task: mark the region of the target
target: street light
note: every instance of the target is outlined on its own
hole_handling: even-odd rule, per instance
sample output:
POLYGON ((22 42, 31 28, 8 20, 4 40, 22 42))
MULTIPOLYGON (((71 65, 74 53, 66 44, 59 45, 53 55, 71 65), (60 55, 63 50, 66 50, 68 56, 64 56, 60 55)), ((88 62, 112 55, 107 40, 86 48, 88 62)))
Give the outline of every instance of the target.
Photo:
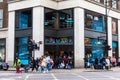
POLYGON ((107 0, 105 0, 105 24, 106 36, 106 45, 105 46, 107 56, 108 54, 108 48, 107 50, 106 46, 108 46, 108 15, 107 10, 108 12, 107 7, 107 3, 108 5, 107 0))
MULTIPOLYGON (((106 35, 106 45, 105 46, 107 55, 108 55, 108 51, 111 50, 111 49, 108 43, 108 11, 107 7, 108 9, 107 3, 108 5, 108 0, 105 0, 105 23, 106 35)), ((118 1, 120 1, 120 0, 117 0, 116 0, 116 4, 118 1)), ((110 1, 113 2, 113 0, 110 1)))

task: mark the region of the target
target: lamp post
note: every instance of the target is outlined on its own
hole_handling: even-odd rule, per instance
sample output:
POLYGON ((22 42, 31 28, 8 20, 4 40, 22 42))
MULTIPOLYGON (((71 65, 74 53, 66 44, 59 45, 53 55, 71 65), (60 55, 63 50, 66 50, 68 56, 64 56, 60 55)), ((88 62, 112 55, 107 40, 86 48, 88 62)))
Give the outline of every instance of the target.
POLYGON ((105 0, 105 24, 106 36, 106 42, 105 47, 107 56, 109 53, 107 52, 109 52, 107 48, 108 44, 108 15, 107 10, 108 12, 107 7, 107 3, 108 5, 107 0, 105 0))
MULTIPOLYGON (((108 0, 105 0, 105 23, 106 35, 106 45, 105 43, 106 52, 107 56, 109 54, 108 51, 111 50, 111 49, 108 43, 108 8, 107 3, 108 5, 108 0)), ((116 0, 116 2, 120 1, 120 0, 116 0)), ((112 0, 110 1, 113 2, 112 0)))

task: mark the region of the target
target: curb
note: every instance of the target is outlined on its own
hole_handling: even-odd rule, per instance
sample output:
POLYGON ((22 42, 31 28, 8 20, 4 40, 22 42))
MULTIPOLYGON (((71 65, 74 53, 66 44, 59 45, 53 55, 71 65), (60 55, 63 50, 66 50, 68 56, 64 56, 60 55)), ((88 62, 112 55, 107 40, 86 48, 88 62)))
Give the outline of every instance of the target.
MULTIPOLYGON (((97 70, 93 69, 94 70, 90 69, 87 69, 87 70, 84 68, 79 68, 67 69, 52 69, 51 72, 100 72, 113 71, 120 71, 120 68, 116 67, 117 68, 112 68, 109 70, 101 70, 103 69, 99 70, 101 69, 97 70)), ((10 69, 6 70, 7 71, 16 71, 16 68, 8 68, 10 69)), ((25 69, 21 68, 22 71, 25 71, 23 70, 25 69)), ((3 69, 3 71, 4 71, 4 70, 3 69)))

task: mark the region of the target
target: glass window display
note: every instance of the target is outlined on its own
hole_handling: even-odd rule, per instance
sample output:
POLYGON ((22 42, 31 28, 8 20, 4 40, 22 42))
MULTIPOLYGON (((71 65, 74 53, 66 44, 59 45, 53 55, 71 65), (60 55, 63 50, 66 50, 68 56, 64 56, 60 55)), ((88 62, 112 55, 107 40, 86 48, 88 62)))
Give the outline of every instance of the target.
POLYGON ((5 43, 5 39, 1 39, 0 42, 0 61, 5 61, 6 54, 5 53, 5 45, 6 47, 5 43))
POLYGON ((94 13, 90 12, 86 12, 85 17, 85 28, 87 28, 92 29, 97 31, 104 32, 105 31, 104 26, 104 16, 97 14, 96 16, 94 13))
POLYGON ((17 57, 21 60, 21 64, 28 64, 29 55, 28 50, 28 44, 27 46, 28 41, 28 37, 19 37, 21 38, 17 38, 17 42, 18 44, 16 56, 17 57))
POLYGON ((30 9, 26 9, 24 10, 16 11, 16 28, 21 29, 25 29, 31 27, 32 27, 32 10, 30 9))
POLYGON ((117 23, 118 20, 116 19, 112 19, 112 34, 118 34, 118 30, 117 23))

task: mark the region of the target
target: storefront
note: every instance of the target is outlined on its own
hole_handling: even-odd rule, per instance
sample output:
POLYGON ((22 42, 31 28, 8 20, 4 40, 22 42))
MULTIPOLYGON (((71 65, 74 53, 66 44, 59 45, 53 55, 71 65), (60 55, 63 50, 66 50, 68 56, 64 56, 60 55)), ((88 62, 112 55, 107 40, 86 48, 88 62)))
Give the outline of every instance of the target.
POLYGON ((0 39, 0 61, 5 61, 6 59, 6 40, 4 39, 0 39))
POLYGON ((101 44, 98 44, 98 39, 86 38, 85 39, 85 57, 89 59, 90 58, 94 58, 92 59, 98 58, 98 60, 99 60, 104 57, 105 57, 106 53, 105 54, 104 40, 100 40, 99 43, 101 44))
POLYGON ((32 57, 32 54, 29 54, 28 48, 28 44, 29 40, 32 35, 32 8, 27 8, 29 9, 17 10, 15 14, 16 16, 15 17, 16 21, 15 19, 16 23, 15 24, 15 46, 14 61, 17 57, 18 58, 21 60, 21 64, 28 64, 30 57, 32 57))
MULTIPOLYGON (((12 50, 8 56, 7 60, 10 64, 14 61, 13 58, 15 59, 16 56, 26 61, 24 62, 27 63, 26 59, 28 59, 27 50, 28 52, 28 46, 27 46, 29 38, 30 37, 37 42, 41 41, 43 43, 41 44, 40 45, 40 50, 36 51, 35 52, 35 58, 39 57, 45 54, 45 52, 49 52, 51 56, 55 58, 61 55, 70 55, 67 53, 70 53, 74 58, 74 66, 77 67, 83 67, 84 65, 84 57, 87 56, 91 56, 95 58, 97 57, 101 58, 107 55, 108 56, 112 56, 112 50, 110 50, 106 55, 104 44, 103 42, 107 39, 104 37, 100 39, 101 43, 102 44, 97 44, 98 42, 98 37, 105 36, 106 36, 106 32, 105 19, 105 14, 104 12, 105 8, 97 5, 89 1, 90 3, 92 7, 88 7, 86 6, 88 2, 88 1, 84 0, 76 0, 73 5, 69 5, 67 4, 72 3, 71 0, 65 1, 64 5, 63 7, 63 2, 59 2, 59 4, 50 0, 48 0, 44 5, 44 0, 39 0, 39 2, 32 0, 26 1, 28 0, 22 0, 24 1, 20 1, 9 3, 9 23, 11 24, 7 25, 10 27, 8 33, 8 44, 12 46, 8 46, 8 50, 12 50), (15 6, 20 4, 23 3, 27 5, 21 6, 15 6), (87 40, 91 40, 89 42, 85 40, 83 40, 87 38, 90 38, 87 40), (23 55, 27 56, 25 57, 21 56, 23 55), (80 5, 82 4, 80 3, 84 4, 86 5, 80 5), (12 55, 13 57, 9 56, 12 55), (100 11, 97 10, 100 9, 100 11)), ((119 39, 120 41, 120 37, 116 34, 116 30, 120 28, 118 27, 112 26, 112 20, 113 16, 115 19, 113 25, 117 25, 119 26, 120 21, 118 21, 119 19, 116 20, 118 13, 113 11, 111 11, 109 16, 108 17, 108 27, 109 25, 108 32, 108 43, 111 47, 112 45, 112 41, 116 41, 118 45, 120 44, 119 39), (112 35, 112 29, 115 34, 112 35), (117 24, 115 23, 117 20, 117 24)), ((117 34, 120 34, 119 30, 117 34)), ((105 6, 102 4, 101 4, 101 5, 105 6)))
POLYGON ((45 31, 44 32, 45 36, 44 40, 45 44, 44 49, 45 54, 47 52, 51 55, 55 62, 56 60, 58 61, 59 56, 63 56, 61 57, 65 56, 68 57, 70 55, 74 57, 74 27, 73 22, 74 24, 73 15, 73 9, 58 10, 54 10, 46 8, 45 9, 45 16, 44 20, 45 18, 44 27, 45 31))

